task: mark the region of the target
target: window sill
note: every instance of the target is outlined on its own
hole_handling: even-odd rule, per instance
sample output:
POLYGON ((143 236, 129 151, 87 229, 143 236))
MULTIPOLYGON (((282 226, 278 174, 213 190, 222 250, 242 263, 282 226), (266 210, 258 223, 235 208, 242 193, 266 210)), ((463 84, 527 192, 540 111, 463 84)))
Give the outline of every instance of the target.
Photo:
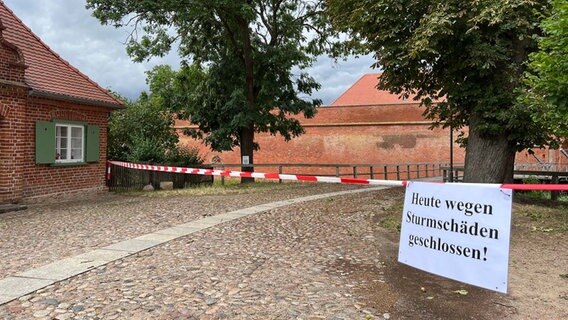
POLYGON ((62 167, 79 166, 83 166, 91 164, 92 163, 82 162, 73 162, 69 163, 54 163, 49 165, 52 167, 62 167))

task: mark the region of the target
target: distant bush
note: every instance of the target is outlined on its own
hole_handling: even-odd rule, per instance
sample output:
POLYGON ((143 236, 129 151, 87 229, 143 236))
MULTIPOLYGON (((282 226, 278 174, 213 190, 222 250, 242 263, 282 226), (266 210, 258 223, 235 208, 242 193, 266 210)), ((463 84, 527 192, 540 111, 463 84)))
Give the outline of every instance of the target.
POLYGON ((184 147, 179 146, 167 157, 166 162, 180 166, 187 166, 197 164, 204 164, 204 159, 200 156, 198 148, 194 148, 184 147))
POLYGON ((175 120, 175 114, 161 103, 161 99, 154 99, 151 94, 143 92, 137 101, 133 102, 123 99, 127 108, 112 113, 109 121, 107 150, 108 158, 112 160, 161 164, 174 163, 185 166, 198 164, 202 164, 203 160, 196 148, 180 147, 178 134, 173 127, 175 120))

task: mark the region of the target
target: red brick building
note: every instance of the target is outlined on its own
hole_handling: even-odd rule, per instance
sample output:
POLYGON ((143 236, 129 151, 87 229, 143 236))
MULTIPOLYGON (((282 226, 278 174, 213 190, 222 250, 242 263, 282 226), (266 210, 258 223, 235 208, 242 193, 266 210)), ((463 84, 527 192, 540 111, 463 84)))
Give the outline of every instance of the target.
MULTIPOLYGON (((423 111, 418 102, 411 99, 404 100, 395 95, 376 89, 378 74, 366 74, 329 106, 320 107, 314 119, 299 118, 306 133, 288 142, 280 137, 267 134, 257 134, 256 138, 261 150, 255 153, 255 163, 297 163, 320 164, 326 163, 341 164, 378 164, 440 162, 449 162, 450 137, 447 129, 429 130, 431 123, 422 116, 423 111)), ((239 163, 240 151, 237 147, 233 152, 216 153, 191 138, 185 136, 180 139, 186 144, 199 147, 207 163, 215 156, 220 157, 223 163, 239 163)), ((463 162, 465 152, 455 144, 454 161, 463 162)), ((186 127, 188 123, 178 122, 178 128, 186 127)))
POLYGON ((56 54, 24 25, 4 3, 0 1, 0 203, 15 202, 27 197, 68 191, 103 187, 106 155, 106 144, 107 120, 110 112, 114 109, 122 107, 122 103, 56 54))

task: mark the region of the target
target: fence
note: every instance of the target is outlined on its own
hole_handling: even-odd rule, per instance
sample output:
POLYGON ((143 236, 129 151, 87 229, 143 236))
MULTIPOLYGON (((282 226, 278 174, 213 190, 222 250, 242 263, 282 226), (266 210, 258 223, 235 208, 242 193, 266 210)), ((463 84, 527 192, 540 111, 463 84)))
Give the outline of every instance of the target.
MULTIPOLYGON (((406 180, 435 177, 440 177, 442 173, 441 168, 447 165, 446 163, 418 163, 414 164, 257 164, 251 165, 229 164, 214 164, 199 166, 199 168, 223 170, 238 169, 245 167, 254 167, 256 172, 277 172, 281 174, 299 174, 311 176, 347 177, 392 180, 406 180)), ((107 185, 110 191, 130 191, 141 190, 148 185, 152 185, 154 189, 161 189, 164 183, 171 183, 173 188, 184 188, 213 182, 213 176, 142 170, 133 169, 109 164, 107 170, 107 185)), ((221 183, 225 183, 225 176, 220 176, 221 183)))
MULTIPOLYGON (((180 189, 205 184, 213 184, 213 176, 193 175, 180 173, 166 172, 151 171, 132 169, 124 167, 107 164, 107 186, 110 191, 136 191, 141 190, 146 186, 151 185, 155 191, 163 188, 168 184, 174 189, 180 189)), ((211 167, 198 166, 201 168, 211 169, 211 167)))
MULTIPOLYGON (((514 165, 514 170, 513 172, 515 181, 521 182, 525 178, 533 177, 539 180, 554 183, 564 183, 568 182, 568 164, 548 164, 544 166, 540 164, 532 164, 534 163, 526 164, 520 163, 514 165)), ((463 178, 464 168, 463 163, 453 167, 453 182, 461 182, 463 178)), ((446 166, 442 166, 440 169, 442 173, 443 181, 450 181, 450 168, 446 166)))
MULTIPOLYGON (((515 183, 523 183, 523 180, 527 178, 533 178, 545 184, 568 184, 568 165, 550 164, 544 171, 541 165, 537 164, 515 164, 515 168, 513 172, 515 183), (531 171, 527 168, 533 169, 531 171), (555 169, 557 170, 550 170, 555 169)), ((463 180, 464 166, 453 167, 453 182, 458 182, 463 180)), ((449 167, 441 167, 442 174, 444 183, 451 180, 449 175, 450 169, 449 167)), ((559 191, 551 191, 551 200, 558 200, 560 193, 559 191)))
MULTIPOLYGON (((448 165, 447 163, 426 163, 404 164, 303 164, 256 164, 252 165, 230 164, 211 164, 210 166, 220 170, 235 169, 255 167, 255 171, 264 172, 272 172, 282 174, 297 174, 318 176, 345 177, 391 180, 406 180, 435 177, 440 177, 442 174, 441 168, 448 165)), ((221 178, 224 183, 224 177, 221 178)))
POLYGON ((547 171, 564 172, 568 172, 568 164, 546 163, 516 163, 514 168, 515 170, 524 171, 547 171))

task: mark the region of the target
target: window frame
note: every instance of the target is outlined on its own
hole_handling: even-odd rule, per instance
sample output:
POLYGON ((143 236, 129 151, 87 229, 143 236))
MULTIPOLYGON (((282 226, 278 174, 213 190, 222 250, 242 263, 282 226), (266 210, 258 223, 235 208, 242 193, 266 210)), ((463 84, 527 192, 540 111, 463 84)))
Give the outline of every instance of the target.
POLYGON ((100 126, 81 121, 74 121, 63 119, 53 119, 50 121, 45 121, 39 120, 35 121, 35 164, 40 165, 48 165, 57 167, 64 166, 72 166, 83 165, 93 163, 99 163, 105 159, 101 160, 101 139, 105 138, 101 136, 100 126), (72 125, 81 126, 84 128, 83 135, 83 162, 56 162, 56 124, 65 125, 72 125))
POLYGON ((55 143, 55 164, 65 164, 84 163, 86 156, 86 126, 82 124, 69 123, 61 122, 54 122, 55 130, 55 137, 54 135, 55 143), (58 142, 57 139, 57 131, 58 127, 63 127, 67 128, 67 133, 66 137, 67 141, 65 148, 66 150, 66 155, 67 159, 57 159, 58 142), (72 134, 73 128, 77 128, 81 129, 81 157, 78 159, 71 159, 72 155, 72 140, 73 136, 72 134))

